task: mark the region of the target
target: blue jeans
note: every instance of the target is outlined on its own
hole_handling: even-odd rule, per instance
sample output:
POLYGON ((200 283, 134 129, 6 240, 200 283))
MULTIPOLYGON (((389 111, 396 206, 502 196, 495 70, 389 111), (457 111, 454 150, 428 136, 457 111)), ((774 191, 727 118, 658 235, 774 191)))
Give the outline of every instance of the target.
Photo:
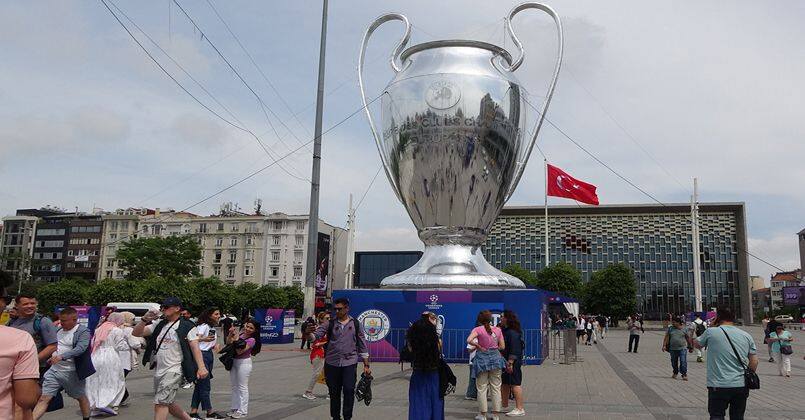
POLYGON ((212 411, 212 405, 210 397, 211 387, 211 372, 212 374, 214 356, 212 351, 202 351, 202 356, 205 367, 210 374, 207 378, 197 380, 192 397, 191 406, 192 409, 197 409, 201 405, 202 409, 208 412, 212 411))
POLYGON ((472 374, 472 365, 470 365, 469 370, 470 368, 469 382, 467 390, 464 397, 476 399, 477 398, 477 394, 476 379, 472 374))
POLYGON ((684 376, 687 376, 687 352, 686 348, 681 350, 669 350, 673 372, 674 375, 680 373, 684 376))

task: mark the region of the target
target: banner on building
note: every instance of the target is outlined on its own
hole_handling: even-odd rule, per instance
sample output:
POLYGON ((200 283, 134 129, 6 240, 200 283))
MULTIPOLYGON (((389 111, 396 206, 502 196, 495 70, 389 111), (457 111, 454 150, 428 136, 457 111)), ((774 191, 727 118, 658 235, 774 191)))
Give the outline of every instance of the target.
POLYGON ((805 286, 787 286, 782 288, 783 302, 784 306, 805 306, 805 286))
POLYGON ((327 296, 327 290, 329 286, 329 267, 330 245, 330 236, 320 232, 318 234, 318 244, 317 248, 315 288, 317 298, 323 298, 327 296))
POLYGON ((261 343, 266 344, 283 344, 292 343, 294 339, 295 317, 295 311, 282 309, 270 308, 272 309, 254 309, 254 318, 261 325, 260 332, 261 343))

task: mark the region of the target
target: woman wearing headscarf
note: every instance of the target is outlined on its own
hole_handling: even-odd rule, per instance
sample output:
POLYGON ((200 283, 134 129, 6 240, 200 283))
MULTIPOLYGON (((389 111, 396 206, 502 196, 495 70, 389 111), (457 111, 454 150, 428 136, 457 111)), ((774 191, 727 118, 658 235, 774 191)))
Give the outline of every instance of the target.
MULTIPOLYGON (((124 318, 124 322, 121 328, 122 329, 126 345, 126 349, 118 352, 124 374, 124 378, 133 370, 137 362, 137 355, 141 352, 145 345, 145 340, 139 337, 134 337, 132 334, 135 315, 131 312, 120 312, 124 318)), ((124 394, 119 404, 126 407, 129 394, 127 388, 124 383, 124 394)))
POLYGON ((115 415, 125 393, 124 371, 120 359, 119 352, 129 349, 122 327, 124 323, 124 315, 115 312, 108 315, 107 320, 96 329, 91 344, 91 357, 96 373, 86 379, 87 396, 94 414, 102 414, 115 415))

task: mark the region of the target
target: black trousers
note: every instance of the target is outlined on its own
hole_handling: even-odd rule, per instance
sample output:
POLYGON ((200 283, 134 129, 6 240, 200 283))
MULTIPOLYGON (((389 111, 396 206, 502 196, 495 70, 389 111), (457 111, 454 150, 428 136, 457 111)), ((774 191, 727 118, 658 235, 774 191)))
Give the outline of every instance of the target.
POLYGON ((640 337, 639 335, 630 335, 629 337, 628 352, 633 352, 631 351, 637 352, 639 343, 640 337), (634 347, 633 349, 633 345, 634 343, 634 347))
POLYGON ((341 397, 343 391, 343 419, 348 420, 352 418, 354 402, 355 389, 357 378, 357 364, 340 367, 330 365, 325 363, 324 367, 325 377, 329 392, 330 400, 330 411, 332 420, 340 420, 342 404, 341 397))
POLYGON ((307 345, 307 348, 310 349, 311 347, 311 343, 307 338, 303 337, 301 340, 300 347, 300 349, 304 349, 305 345, 307 345))
POLYGON ((721 388, 708 387, 708 410, 711 420, 724 420, 727 409, 729 409, 729 416, 730 420, 743 420, 746 407, 746 402, 749 395, 749 391, 747 387, 721 388))

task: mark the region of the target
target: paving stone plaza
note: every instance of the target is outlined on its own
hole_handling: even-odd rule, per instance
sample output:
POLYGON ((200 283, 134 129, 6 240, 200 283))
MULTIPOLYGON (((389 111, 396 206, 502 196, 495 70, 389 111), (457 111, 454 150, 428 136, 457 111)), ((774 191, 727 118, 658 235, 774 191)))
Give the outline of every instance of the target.
MULTIPOLYGON (((613 329, 597 346, 579 346, 579 356, 584 360, 567 366, 548 359, 542 366, 524 366, 524 385, 527 419, 706 419, 705 363, 695 363, 695 357, 689 359, 689 381, 672 380, 668 355, 660 351, 662 336, 660 331, 647 331, 641 340, 639 354, 626 353, 627 332, 613 329)), ((285 419, 328 419, 329 408, 324 385, 317 385, 314 393, 320 397, 311 401, 300 397, 310 377, 308 353, 298 351, 298 342, 294 345, 273 346, 256 357, 250 383, 250 401, 249 418, 262 420, 285 419)), ((760 390, 751 392, 746 415, 752 419, 805 419, 805 360, 803 360, 805 332, 794 332, 795 340, 791 379, 778 376, 776 364, 769 363, 766 347, 761 344, 762 334, 759 327, 745 327, 756 338, 761 358, 759 370, 762 386, 760 390)), ((398 364, 374 363, 373 400, 369 407, 356 402, 355 419, 396 419, 407 418, 408 369, 401 371, 398 364)), ((121 409, 118 419, 147 419, 152 417, 152 400, 153 396, 151 371, 133 371, 127 382, 132 395, 131 406, 121 409)), ((477 403, 463 399, 463 392, 467 386, 468 367, 463 365, 452 365, 458 379, 458 394, 448 395, 445 410, 448 419, 473 419, 477 403)), ((217 411, 226 412, 229 408, 229 375, 219 364, 215 365, 213 384, 213 402, 217 411)), ((45 419, 71 418, 77 411, 77 405, 71 400, 64 411, 46 415, 45 419)), ((178 399, 188 408, 192 390, 182 390, 178 399)))

